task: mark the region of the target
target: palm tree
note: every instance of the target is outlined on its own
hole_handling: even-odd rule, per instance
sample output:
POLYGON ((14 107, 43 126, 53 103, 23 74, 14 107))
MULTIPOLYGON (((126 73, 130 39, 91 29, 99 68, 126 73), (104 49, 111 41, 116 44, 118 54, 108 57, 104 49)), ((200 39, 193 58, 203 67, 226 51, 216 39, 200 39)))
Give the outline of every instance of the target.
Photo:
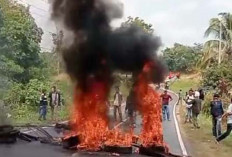
POLYGON ((218 55, 219 47, 219 43, 221 40, 222 48, 221 50, 222 54, 222 60, 224 60, 230 58, 231 58, 232 54, 232 14, 228 13, 220 13, 221 18, 213 18, 210 20, 210 24, 209 26, 205 32, 205 37, 209 37, 214 39, 213 40, 209 40, 205 43, 204 47, 205 51, 202 61, 210 61, 211 59, 215 59, 218 55))

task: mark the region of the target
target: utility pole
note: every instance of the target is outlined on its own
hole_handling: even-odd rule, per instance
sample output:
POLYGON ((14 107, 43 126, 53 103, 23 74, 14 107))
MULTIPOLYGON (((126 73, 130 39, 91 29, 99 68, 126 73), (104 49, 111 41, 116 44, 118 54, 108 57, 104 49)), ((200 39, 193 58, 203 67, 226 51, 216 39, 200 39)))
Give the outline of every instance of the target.
POLYGON ((221 41, 222 37, 222 23, 220 19, 219 18, 220 24, 220 30, 219 33, 220 33, 219 37, 220 35, 219 40, 219 54, 218 63, 220 66, 221 62, 221 51, 222 45, 221 41))
POLYGON ((63 31, 59 29, 56 27, 57 31, 56 35, 55 33, 52 34, 53 38, 53 42, 56 47, 55 48, 55 52, 57 59, 57 73, 58 75, 60 74, 60 70, 61 64, 60 66, 61 62, 61 56, 60 58, 61 53, 61 49, 63 37, 63 31))

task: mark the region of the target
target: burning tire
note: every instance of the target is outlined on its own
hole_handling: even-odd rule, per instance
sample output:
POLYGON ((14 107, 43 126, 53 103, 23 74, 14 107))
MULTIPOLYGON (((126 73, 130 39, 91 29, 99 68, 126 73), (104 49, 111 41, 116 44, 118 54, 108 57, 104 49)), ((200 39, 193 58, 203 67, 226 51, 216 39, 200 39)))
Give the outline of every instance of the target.
POLYGON ((72 136, 66 139, 63 139, 62 142, 63 148, 68 149, 77 149, 77 147, 80 143, 80 141, 79 136, 72 136))

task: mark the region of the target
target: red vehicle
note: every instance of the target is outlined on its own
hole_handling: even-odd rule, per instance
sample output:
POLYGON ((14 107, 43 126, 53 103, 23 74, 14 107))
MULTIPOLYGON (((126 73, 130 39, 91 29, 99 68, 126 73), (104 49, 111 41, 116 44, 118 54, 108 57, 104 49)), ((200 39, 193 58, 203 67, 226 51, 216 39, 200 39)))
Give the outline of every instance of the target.
POLYGON ((171 72, 170 71, 168 78, 169 79, 171 79, 175 77, 180 78, 180 72, 175 72, 177 73, 171 72))

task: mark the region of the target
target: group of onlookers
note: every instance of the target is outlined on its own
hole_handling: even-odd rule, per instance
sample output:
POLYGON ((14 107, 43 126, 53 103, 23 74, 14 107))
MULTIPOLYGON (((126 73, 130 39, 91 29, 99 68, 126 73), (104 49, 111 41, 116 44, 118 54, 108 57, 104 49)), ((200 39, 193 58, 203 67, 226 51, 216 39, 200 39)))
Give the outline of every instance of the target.
MULTIPOLYGON (((204 92, 201 90, 195 90, 190 89, 188 93, 186 93, 186 95, 184 99, 186 106, 186 114, 185 123, 190 122, 191 124, 192 122, 194 127, 199 129, 200 127, 198 123, 198 117, 202 109, 202 101, 204 101, 204 92)), ((181 105, 182 104, 182 100, 178 100, 181 101, 181 105)), ((179 94, 179 96, 181 92, 180 90, 179 94)))
MULTIPOLYGON (((129 118, 130 122, 132 126, 135 126, 135 119, 134 121, 136 112, 135 109, 136 108, 135 105, 136 105, 135 102, 134 93, 133 89, 131 89, 128 96, 127 97, 125 107, 125 111, 127 114, 129 118)), ((114 111, 114 118, 116 122, 117 120, 117 113, 119 116, 120 122, 124 121, 123 120, 122 115, 122 111, 123 97, 120 91, 120 89, 121 88, 117 87, 116 86, 115 91, 113 103, 114 111)))
POLYGON ((42 90, 42 93, 40 97, 39 110, 39 119, 40 121, 43 117, 43 120, 46 120, 47 110, 48 105, 50 106, 51 112, 51 116, 52 120, 54 120, 54 116, 56 116, 56 112, 57 108, 61 106, 61 103, 63 103, 61 99, 61 95, 59 91, 57 90, 55 86, 53 86, 51 91, 47 96, 46 91, 47 90, 42 90))
MULTIPOLYGON (((213 94, 213 99, 210 103, 210 113, 212 117, 212 133, 215 138, 217 143, 224 139, 231 133, 232 129, 232 99, 227 111, 225 112, 224 108, 223 107, 223 103, 221 99, 219 94, 213 94), (226 132, 222 134, 222 119, 224 118, 227 117, 227 128, 226 132)), ((183 104, 182 100, 184 100, 186 105, 186 114, 185 123, 190 122, 191 124, 192 122, 194 127, 199 129, 200 127, 198 123, 198 116, 200 113, 202 109, 202 103, 204 100, 204 94, 203 90, 193 91, 191 88, 188 93, 187 92, 185 97, 183 97, 181 89, 179 92, 179 104, 183 104)))
POLYGON ((223 103, 220 99, 220 96, 218 94, 214 94, 213 100, 210 105, 210 109, 212 117, 212 126, 213 137, 214 135, 216 139, 216 143, 218 143, 222 140, 224 139, 231 133, 232 129, 232 99, 229 101, 231 101, 229 106, 226 112, 225 110, 224 112, 223 103), (226 132, 222 134, 221 128, 222 123, 222 119, 224 118, 227 117, 227 128, 226 132))
MULTIPOLYGON (((213 99, 210 104, 210 112, 212 116, 212 130, 213 134, 216 138, 217 143, 225 138, 229 135, 232 130, 232 99, 227 111, 225 113, 223 108, 223 104, 218 94, 214 94, 213 99), (224 117, 227 117, 227 130, 223 135, 221 132, 221 122, 224 117)), ((186 108, 186 112, 185 123, 192 123, 195 129, 199 129, 200 127, 198 121, 198 117, 202 109, 202 103, 204 100, 204 94, 203 90, 196 90, 190 89, 184 96, 181 89, 178 93, 179 99, 178 104, 182 105, 185 104, 186 108)), ((51 115, 53 120, 55 112, 57 107, 61 105, 61 96, 59 92, 54 85, 51 91, 47 97, 45 90, 43 90, 40 99, 40 108, 39 115, 40 113, 39 119, 43 118, 45 121, 47 112, 48 101, 51 108, 51 115)), ((125 112, 127 112, 131 125, 135 126, 136 105, 133 88, 127 97, 126 102, 125 112)), ((122 112, 123 96, 118 86, 115 89, 113 104, 114 114, 114 118, 116 122, 118 113, 120 121, 121 122, 123 121, 122 112)), ((166 89, 163 94, 161 94, 163 117, 163 121, 167 120, 170 121, 169 102, 174 99, 168 93, 166 89)))

